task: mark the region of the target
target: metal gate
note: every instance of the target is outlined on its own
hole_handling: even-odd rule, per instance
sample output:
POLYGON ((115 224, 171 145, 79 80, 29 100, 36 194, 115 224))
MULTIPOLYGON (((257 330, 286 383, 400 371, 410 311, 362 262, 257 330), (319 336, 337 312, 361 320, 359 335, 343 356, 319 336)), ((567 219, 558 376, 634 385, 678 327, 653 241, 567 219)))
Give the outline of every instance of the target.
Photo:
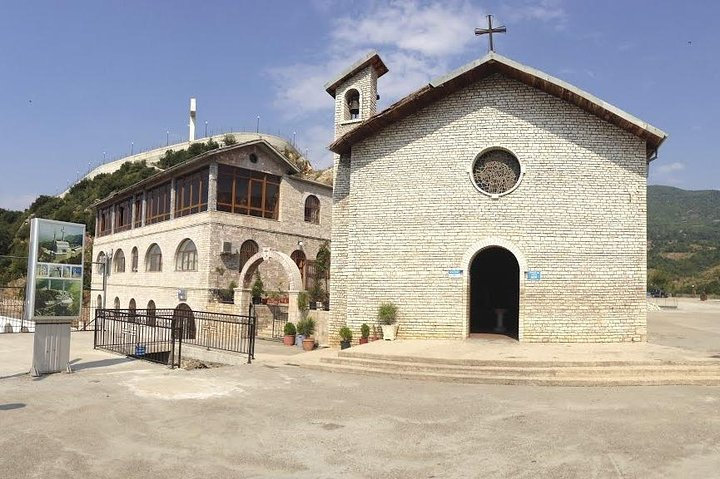
POLYGON ((276 304, 274 305, 267 305, 273 317, 272 324, 272 339, 282 339, 284 335, 284 326, 288 320, 288 304, 276 304))

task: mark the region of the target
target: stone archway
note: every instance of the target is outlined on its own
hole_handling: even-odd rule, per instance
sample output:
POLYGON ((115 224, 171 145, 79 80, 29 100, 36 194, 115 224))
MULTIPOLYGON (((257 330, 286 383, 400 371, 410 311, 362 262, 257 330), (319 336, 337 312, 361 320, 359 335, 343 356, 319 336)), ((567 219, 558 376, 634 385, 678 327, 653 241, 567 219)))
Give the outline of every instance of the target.
POLYGON ((480 251, 473 260, 469 269, 470 283, 470 310, 469 325, 470 333, 492 333, 510 336, 517 338, 519 329, 518 319, 519 309, 519 265, 515 257, 509 250, 499 247, 489 247, 480 251))
POLYGON ((288 280, 288 322, 297 323, 299 316, 297 301, 298 294, 302 288, 302 280, 300 272, 294 260, 286 254, 270 248, 264 248, 262 251, 249 258, 244 265, 240 273, 241 287, 235 290, 235 304, 239 304, 242 312, 247 311, 251 300, 251 287, 254 275, 259 265, 266 261, 275 261, 283 268, 288 280), (240 298, 237 297, 240 292, 240 298))
POLYGON ((502 238, 488 237, 473 244, 462 257, 467 273, 465 277, 466 319, 466 334, 479 333, 495 333, 502 334, 522 340, 523 310, 523 301, 525 281, 525 275, 528 270, 526 258, 516 244, 502 238), (503 328, 499 328, 498 318, 502 316, 503 328))

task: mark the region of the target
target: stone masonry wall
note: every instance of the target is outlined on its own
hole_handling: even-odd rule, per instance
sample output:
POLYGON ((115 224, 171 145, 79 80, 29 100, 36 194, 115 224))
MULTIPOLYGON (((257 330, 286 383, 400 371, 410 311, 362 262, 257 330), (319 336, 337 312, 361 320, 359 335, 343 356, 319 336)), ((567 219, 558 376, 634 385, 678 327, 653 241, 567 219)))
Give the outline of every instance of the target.
POLYGON ((339 325, 346 323, 356 332, 362 322, 374 323, 378 304, 390 300, 399 305, 399 338, 465 338, 469 332, 469 264, 482 245, 501 243, 512 246, 526 264, 525 269, 542 271, 541 281, 528 281, 521 270, 519 340, 531 342, 596 342, 645 341, 646 335, 645 275, 646 271, 646 173, 645 142, 561 100, 500 75, 494 75, 445 98, 354 146, 348 169, 338 169, 334 197, 334 222, 343 229, 333 232, 333 313, 330 336, 336 336, 339 325), (509 149, 525 167, 525 174, 517 190, 495 200, 475 190, 468 173, 477 154, 492 146, 509 149), (464 270, 459 279, 448 275, 450 267, 464 270))
MULTIPOLYGON (((303 242, 303 249, 308 259, 314 259, 322 243, 330 239, 331 221, 331 188, 285 175, 281 183, 279 219, 275 220, 217 211, 203 212, 96 238, 93 247, 93 260, 103 251, 123 249, 126 262, 125 273, 112 272, 108 278, 107 307, 112 308, 115 296, 120 299, 121 308, 127 308, 131 298, 135 299, 138 310, 146 308, 148 301, 153 300, 157 308, 174 308, 179 302, 185 302, 194 310, 205 310, 212 301, 209 288, 226 288, 232 280, 240 286, 238 255, 221 255, 223 242, 231 242, 233 251, 238 250, 246 239, 253 239, 261 249, 267 247, 279 250, 289 255, 298 248, 298 240, 303 242), (191 239, 197 247, 198 271, 175 271, 175 254, 181 242, 187 238, 191 239), (320 224, 304 222, 304 202, 309 193, 316 195, 320 201, 320 224), (147 272, 145 257, 148 249, 154 242, 160 246, 163 256, 162 272, 147 272), (131 272, 131 250, 137 246, 139 254, 138 272, 131 272), (187 299, 182 301, 178 299, 177 289, 186 289, 187 299), (226 271, 221 276, 217 271, 218 266, 226 271)), ((268 158, 261 154, 255 168, 283 175, 285 171, 284 166, 270 163, 268 158)), ((221 157, 220 162, 251 168, 246 155, 236 155, 232 157, 221 157)), ((101 276, 95 271, 92 276, 94 288, 101 289, 101 276)), ((273 277, 267 283, 271 286, 282 283, 283 279, 273 277)), ((99 292, 93 292, 93 306, 99 292)))
POLYGON ((376 113, 377 103, 377 72, 372 66, 368 66, 355 74, 339 85, 336 91, 335 104, 335 136, 336 138, 353 129, 360 123, 376 113), (347 109, 345 102, 345 93, 352 88, 357 89, 360 94, 360 118, 356 120, 345 119, 345 113, 347 109))

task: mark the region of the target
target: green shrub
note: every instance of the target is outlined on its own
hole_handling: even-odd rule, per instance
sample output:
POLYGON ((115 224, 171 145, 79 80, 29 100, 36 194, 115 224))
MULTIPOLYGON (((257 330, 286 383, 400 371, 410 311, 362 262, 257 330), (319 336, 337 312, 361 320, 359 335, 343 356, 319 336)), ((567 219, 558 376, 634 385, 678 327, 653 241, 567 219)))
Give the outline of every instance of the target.
POLYGON ((361 326, 361 337, 364 338, 368 338, 370 333, 370 328, 368 324, 364 323, 361 326))
POLYGON ((314 334, 316 326, 315 320, 311 317, 307 317, 307 318, 300 320, 297 325, 297 333, 306 337, 306 338, 311 336, 314 334))
POLYGON ((302 291, 298 293, 297 303, 298 301, 298 308, 301 313, 306 313, 309 309, 309 296, 307 292, 306 291, 302 291))
POLYGON ((284 326, 284 335, 295 335, 298 333, 294 324, 290 322, 287 322, 284 326))
POLYGON ((264 285, 261 278, 259 271, 256 271, 255 275, 255 279, 252 286, 251 293, 252 298, 261 298, 264 293, 264 285))
POLYGON ((224 146, 229 146, 237 144, 237 142, 236 138, 232 135, 228 133, 229 134, 225 134, 222 140, 224 146))
POLYGON ((378 312, 378 322, 381 324, 390 325, 395 324, 396 320, 397 311, 397 307, 394 303, 390 302, 385 302, 379 305, 378 312))
POLYGON ((352 339, 352 331, 346 326, 343 327, 339 329, 339 335, 343 341, 351 341, 352 339))

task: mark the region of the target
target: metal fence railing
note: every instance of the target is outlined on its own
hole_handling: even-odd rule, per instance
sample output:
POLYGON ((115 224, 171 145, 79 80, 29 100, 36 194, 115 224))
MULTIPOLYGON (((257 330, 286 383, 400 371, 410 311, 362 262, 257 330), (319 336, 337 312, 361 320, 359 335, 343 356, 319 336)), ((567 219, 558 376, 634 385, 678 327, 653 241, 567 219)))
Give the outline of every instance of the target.
POLYGON ((5 333, 30 332, 34 331, 34 323, 23 320, 24 316, 24 300, 8 297, 0 297, 0 333, 5 333))
POLYGON ((172 367, 179 367, 181 363, 182 345, 177 329, 183 325, 172 318, 159 318, 146 310, 118 310, 96 309, 94 325, 94 347, 114 352, 128 356, 168 365, 172 367))
POLYGON ((183 344, 218 350, 247 354, 249 364, 254 358, 256 327, 256 317, 254 308, 251 304, 247 315, 236 315, 177 308, 176 309, 134 310, 97 309, 95 316, 95 347, 112 351, 129 356, 169 365, 175 367, 181 365, 183 344))

